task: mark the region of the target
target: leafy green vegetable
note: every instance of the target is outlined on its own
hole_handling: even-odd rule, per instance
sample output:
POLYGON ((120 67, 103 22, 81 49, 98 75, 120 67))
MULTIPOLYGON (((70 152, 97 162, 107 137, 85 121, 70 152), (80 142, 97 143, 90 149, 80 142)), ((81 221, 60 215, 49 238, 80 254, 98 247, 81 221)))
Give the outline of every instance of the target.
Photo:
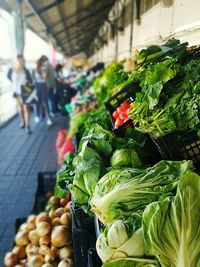
POLYGON ((141 166, 141 161, 137 153, 134 149, 118 149, 120 150, 115 150, 110 160, 111 164, 111 166, 133 167, 137 167, 141 166))
POLYGON ((144 258, 123 258, 125 259, 120 259, 106 262, 103 266, 104 267, 158 267, 160 266, 157 260, 150 259, 144 258))
POLYGON ((103 262, 110 260, 127 257, 139 257, 144 255, 144 248, 143 231, 141 227, 141 218, 140 214, 133 214, 129 219, 125 220, 116 220, 111 226, 104 230, 104 232, 98 237, 96 245, 97 252, 103 262))
POLYGON ((109 114, 105 107, 100 107, 100 108, 93 110, 92 110, 89 112, 86 120, 84 126, 85 129, 90 128, 94 124, 98 124, 104 128, 105 129, 110 129, 112 125, 111 126, 111 121, 109 115, 109 114))
POLYGON ((149 255, 155 255, 159 260, 162 267, 195 267, 200 266, 200 253, 199 249, 200 237, 200 193, 200 176, 192 172, 188 171, 181 179, 178 187, 176 197, 168 198, 163 201, 153 203, 147 206, 144 212, 143 219, 143 226, 144 232, 146 253, 149 255))
POLYGON ((142 88, 140 93, 138 93, 135 101, 131 106, 129 115, 135 123, 137 129, 147 132, 159 137, 174 131, 199 130, 200 126, 200 96, 199 92, 200 66, 200 59, 198 58, 189 62, 184 66, 177 65, 175 59, 169 58, 164 61, 149 65, 143 72, 143 75, 138 76, 140 81, 140 84, 142 88))
POLYGON ((69 128, 68 137, 69 139, 74 138, 77 133, 79 132, 80 133, 84 126, 86 118, 87 118, 88 114, 87 112, 79 112, 81 113, 76 113, 71 115, 69 128))
POLYGON ((133 213, 143 209, 151 202, 159 200, 161 196, 165 197, 169 195, 174 195, 179 180, 186 171, 192 168, 192 162, 188 161, 162 161, 151 167, 143 170, 139 169, 128 168, 124 170, 113 170, 106 174, 97 184, 90 202, 93 211, 103 224, 110 224, 122 216, 128 216, 133 213))
POLYGON ((112 89, 116 87, 118 85, 122 83, 128 79, 128 76, 126 72, 124 72, 122 64, 115 62, 114 62, 107 67, 106 68, 100 77, 96 78, 93 84, 93 88, 99 103, 102 104, 104 104, 106 100, 110 97, 112 93, 112 89))
POLYGON ((74 173, 74 168, 72 164, 74 158, 74 154, 72 153, 67 153, 67 154, 64 158, 62 165, 59 171, 57 172, 56 183, 54 191, 55 195, 61 198, 65 197, 66 195, 66 191, 69 191, 68 186, 69 186, 73 183, 74 173))

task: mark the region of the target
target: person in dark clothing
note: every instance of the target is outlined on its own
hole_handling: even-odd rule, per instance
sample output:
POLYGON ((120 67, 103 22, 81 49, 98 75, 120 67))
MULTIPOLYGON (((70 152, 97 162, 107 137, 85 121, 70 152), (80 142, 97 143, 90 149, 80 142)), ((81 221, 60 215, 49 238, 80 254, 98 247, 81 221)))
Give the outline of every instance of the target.
POLYGON ((56 78, 56 84, 58 96, 58 102, 62 113, 66 113, 65 109, 65 105, 69 103, 70 103, 72 97, 76 94, 76 90, 72 88, 69 84, 65 82, 63 74, 63 65, 59 64, 57 64, 55 68, 56 78))
POLYGON ((50 117, 49 110, 48 99, 48 95, 47 78, 47 74, 46 69, 44 65, 44 62, 42 58, 40 58, 37 62, 37 67, 33 72, 33 78, 37 91, 38 97, 37 108, 36 106, 37 111, 37 115, 35 119, 36 124, 37 123, 39 122, 42 115, 43 109, 47 120, 47 125, 52 125, 52 121, 50 117))
POLYGON ((12 82, 13 94, 14 98, 15 97, 17 102, 18 112, 20 120, 20 128, 26 128, 28 134, 31 134, 30 123, 30 113, 28 104, 23 101, 22 94, 22 86, 29 85, 33 84, 32 83, 32 79, 30 73, 26 67, 25 66, 25 61, 22 55, 18 55, 17 58, 15 66, 9 70, 7 75, 8 79, 12 82))

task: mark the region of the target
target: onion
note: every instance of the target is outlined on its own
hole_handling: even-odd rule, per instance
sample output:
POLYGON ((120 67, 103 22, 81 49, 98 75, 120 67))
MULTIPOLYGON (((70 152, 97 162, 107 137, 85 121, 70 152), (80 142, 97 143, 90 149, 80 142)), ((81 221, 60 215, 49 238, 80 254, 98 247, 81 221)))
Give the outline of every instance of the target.
POLYGON ((64 212, 64 208, 62 207, 61 207, 57 209, 56 208, 55 213, 56 217, 60 217, 64 212))
POLYGON ((44 261, 43 257, 40 255, 36 255, 31 257, 30 258, 28 261, 28 266, 31 267, 41 267, 43 265, 44 261))
POLYGON ((39 254, 39 247, 35 245, 32 245, 32 243, 30 247, 29 244, 26 248, 26 251, 28 258, 39 254))
POLYGON ((51 252, 45 255, 45 262, 48 263, 53 263, 55 260, 55 258, 52 252, 51 252))
POLYGON ((34 214, 30 215, 29 215, 27 219, 27 222, 35 223, 36 219, 36 215, 32 215, 34 214))
POLYGON ((37 223, 38 224, 41 222, 46 222, 51 223, 51 220, 48 215, 44 212, 40 213, 37 217, 35 223, 37 227, 37 223))
POLYGON ((67 212, 71 212, 71 208, 72 202, 70 200, 64 208, 65 211, 67 212))
POLYGON ((52 254, 56 257, 59 250, 59 248, 52 246, 51 245, 51 250, 52 254))
POLYGON ((29 242, 28 236, 28 232, 25 230, 21 230, 23 231, 19 231, 16 235, 15 237, 15 241, 18 246, 23 246, 28 244, 29 242))
POLYGON ((36 216, 35 215, 31 215, 28 217, 27 224, 27 230, 30 230, 28 231, 33 230, 36 228, 35 225, 36 216))
POLYGON ((72 219, 71 213, 66 212, 64 213, 63 213, 60 219, 61 224, 64 225, 69 228, 71 227, 71 217, 72 219))
POLYGON ((39 241, 39 237, 40 238, 38 234, 37 230, 34 230, 30 231, 28 235, 29 239, 30 240, 32 244, 37 245, 39 241))
POLYGON ((12 251, 13 253, 18 255, 18 259, 21 260, 25 258, 26 258, 26 251, 24 246, 15 246, 12 251))
POLYGON ((56 217, 55 213, 55 209, 56 208, 52 207, 49 212, 49 217, 52 219, 56 217))
POLYGON ((53 246, 58 247, 62 247, 66 245, 69 245, 71 242, 71 237, 70 233, 67 228, 68 227, 62 226, 55 226, 53 230, 51 236, 51 241, 53 246))
MULTIPOLYGON (((55 265, 50 263, 46 263, 41 266, 43 267, 54 267, 55 265)), ((57 266, 57 265, 56 264, 56 266, 57 266)))
POLYGON ((43 236, 47 235, 50 231, 51 229, 51 225, 47 222, 44 221, 37 224, 37 232, 39 236, 43 236))
POLYGON ((24 223, 20 225, 19 230, 20 231, 26 230, 27 228, 27 223, 24 223))
POLYGON ((49 199, 48 203, 55 205, 58 205, 60 201, 60 199, 56 196, 51 196, 49 199))
POLYGON ((23 265, 22 264, 18 264, 13 267, 23 267, 23 265))
POLYGON ((30 222, 28 223, 27 224, 27 230, 30 231, 35 229, 36 228, 35 223, 30 222))
POLYGON ((69 259, 64 260, 60 261, 57 267, 74 267, 74 264, 73 260, 69 259))
POLYGON ((6 267, 13 267, 18 261, 18 255, 12 252, 7 252, 4 259, 4 263, 6 267))
POLYGON ((27 259, 23 259, 25 260, 21 260, 20 263, 23 267, 27 267, 27 259))
POLYGON ((73 251, 72 247, 68 246, 64 246, 66 247, 61 248, 59 252, 59 256, 61 260, 69 258, 72 258, 73 256, 73 251))
POLYGON ((46 254, 50 254, 51 253, 51 249, 46 245, 43 245, 39 248, 39 252, 40 254, 45 256, 46 254))
POLYGON ((62 224, 61 223, 60 218, 58 217, 54 218, 52 221, 52 225, 55 226, 62 224))
POLYGON ((39 242, 40 247, 42 245, 49 245, 51 243, 51 239, 49 235, 45 235, 41 237, 40 236, 39 242))

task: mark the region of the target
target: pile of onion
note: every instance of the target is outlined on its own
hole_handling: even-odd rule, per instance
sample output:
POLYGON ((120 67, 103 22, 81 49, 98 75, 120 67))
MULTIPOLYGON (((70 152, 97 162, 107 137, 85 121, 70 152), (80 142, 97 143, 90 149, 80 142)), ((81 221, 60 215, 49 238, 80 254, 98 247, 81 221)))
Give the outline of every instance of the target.
POLYGON ((15 246, 11 252, 7 252, 4 259, 4 263, 6 267, 53 267, 57 266, 62 267, 74 267, 73 257, 73 253, 71 235, 71 205, 70 196, 68 193, 65 199, 60 199, 55 196, 51 196, 48 202, 51 208, 48 213, 44 212, 37 215, 30 215, 25 223, 20 226, 15 238, 15 246))

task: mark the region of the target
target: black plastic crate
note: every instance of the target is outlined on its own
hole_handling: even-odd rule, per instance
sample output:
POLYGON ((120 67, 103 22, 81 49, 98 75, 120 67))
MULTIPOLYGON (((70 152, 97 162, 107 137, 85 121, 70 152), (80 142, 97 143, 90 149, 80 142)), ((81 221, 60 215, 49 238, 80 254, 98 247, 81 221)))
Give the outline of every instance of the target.
POLYGON ((90 217, 89 215, 85 213, 83 209, 75 203, 73 197, 71 198, 72 204, 72 211, 74 223, 76 224, 77 229, 83 229, 88 230, 94 232, 95 230, 94 221, 94 217, 90 217))
POLYGON ((114 123, 115 123, 113 118, 112 116, 113 112, 117 110, 117 109, 122 103, 126 101, 129 103, 134 102, 136 95, 137 92, 141 91, 141 87, 139 85, 139 81, 135 80, 136 81, 132 81, 124 86, 122 89, 112 96, 109 99, 105 104, 106 107, 109 112, 110 117, 112 124, 112 129, 116 134, 120 135, 122 134, 125 127, 129 125, 133 127, 134 125, 132 120, 130 118, 117 128, 115 128, 114 123))
POLYGON ((159 138, 156 138, 152 135, 150 135, 158 150, 164 159, 173 160, 192 160, 196 169, 200 170, 200 136, 199 138, 196 131, 189 131, 187 132, 175 132, 171 133, 159 138))
POLYGON ((99 257, 96 251, 96 249, 92 248, 90 250, 89 248, 88 255, 88 263, 87 267, 101 267, 102 265, 101 259, 99 257))
POLYGON ((37 178, 37 187, 34 205, 33 206, 33 213, 38 213, 42 211, 44 211, 47 201, 48 200, 46 194, 49 192, 53 192, 56 180, 56 171, 51 171, 53 172, 39 172, 37 178))

